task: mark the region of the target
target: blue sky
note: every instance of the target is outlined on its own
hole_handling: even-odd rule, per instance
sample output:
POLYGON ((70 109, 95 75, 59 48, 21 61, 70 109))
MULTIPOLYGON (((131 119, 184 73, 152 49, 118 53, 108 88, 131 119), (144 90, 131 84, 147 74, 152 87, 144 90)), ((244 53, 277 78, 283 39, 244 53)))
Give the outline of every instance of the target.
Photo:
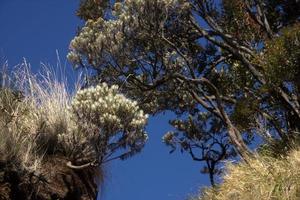
MULTIPOLYGON (((168 125, 168 120, 172 114, 165 114, 150 119, 147 129, 149 136, 149 140, 143 152, 125 161, 115 161, 105 166, 105 181, 99 199, 110 200, 182 200, 190 194, 197 192, 200 186, 208 185, 208 178, 200 173, 201 163, 192 161, 188 155, 177 152, 169 155, 169 149, 161 142, 161 138, 164 133, 170 129, 168 125)), ((56 50, 58 50, 62 61, 64 62, 68 49, 69 42, 74 36, 78 26, 83 23, 74 15, 79 2, 79 0, 0 0, 0 59, 3 58, 8 61, 11 67, 21 62, 24 56, 34 69, 38 70, 40 62, 56 65, 56 50)), ((67 63, 67 69, 72 70, 71 66, 67 63)))

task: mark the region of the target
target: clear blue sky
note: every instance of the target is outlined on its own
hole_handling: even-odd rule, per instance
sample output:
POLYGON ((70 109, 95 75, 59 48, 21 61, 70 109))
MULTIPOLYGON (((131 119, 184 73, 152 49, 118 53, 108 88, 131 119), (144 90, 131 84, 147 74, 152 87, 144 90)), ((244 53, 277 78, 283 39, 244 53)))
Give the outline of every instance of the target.
MULTIPOLYGON (((132 158, 125 161, 116 161, 111 163, 105 167, 105 182, 102 193, 99 199, 110 200, 182 200, 190 194, 197 192, 198 188, 204 185, 208 185, 208 178, 200 173, 201 164, 197 162, 192 161, 188 155, 177 152, 169 155, 169 150, 161 141, 162 135, 171 128, 167 124, 170 114, 166 114, 150 119, 148 127, 149 141, 141 154, 137 155, 132 158)), ((24 56, 27 60, 37 70, 40 62, 56 65, 56 49, 60 52, 61 60, 65 61, 69 43, 74 36, 77 28, 81 23, 74 14, 79 2, 78 0, 0 0, 0 58, 4 57, 8 60, 10 67, 21 62, 24 56)), ((71 66, 68 63, 67 67, 71 70, 71 66)))

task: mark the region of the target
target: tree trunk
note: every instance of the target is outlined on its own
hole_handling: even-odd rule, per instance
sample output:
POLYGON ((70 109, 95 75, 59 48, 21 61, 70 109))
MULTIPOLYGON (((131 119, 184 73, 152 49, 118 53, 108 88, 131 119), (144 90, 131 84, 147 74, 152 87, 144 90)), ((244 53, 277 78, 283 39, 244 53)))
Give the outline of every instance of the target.
POLYGON ((240 156, 241 156, 242 159, 247 162, 248 158, 252 156, 252 152, 249 149, 243 140, 243 139, 240 133, 234 126, 230 125, 228 127, 228 134, 232 143, 240 156))

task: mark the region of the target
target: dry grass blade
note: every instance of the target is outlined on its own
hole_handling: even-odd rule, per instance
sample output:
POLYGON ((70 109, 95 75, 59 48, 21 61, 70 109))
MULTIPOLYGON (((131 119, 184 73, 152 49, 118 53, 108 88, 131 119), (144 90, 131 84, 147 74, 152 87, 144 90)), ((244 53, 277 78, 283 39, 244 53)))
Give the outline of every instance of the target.
MULTIPOLYGON (((33 74, 29 63, 24 59, 23 63, 15 67, 14 72, 9 76, 7 71, 7 61, 4 65, 1 75, 1 79, 2 83, 0 104, 1 112, 0 123, 1 129, 0 134, 0 147, 6 158, 9 157, 14 160, 25 169, 29 169, 34 171, 38 170, 39 166, 42 161, 43 157, 47 152, 49 148, 57 143, 58 134, 66 133, 73 124, 71 120, 71 115, 68 109, 70 105, 72 94, 68 90, 67 79, 63 72, 62 67, 59 60, 57 68, 61 71, 56 74, 55 69, 42 64, 42 71, 37 75, 33 74), (12 85, 7 83, 14 83, 12 85)), ((72 92, 76 92, 79 84, 77 84, 72 92)))
POLYGON ((203 190, 202 194, 198 197, 190 198, 193 200, 253 200, 261 199, 266 200, 296 200, 300 199, 300 150, 294 150, 286 157, 279 158, 265 157, 258 157, 251 160, 249 165, 242 163, 236 165, 228 164, 227 168, 228 172, 224 177, 224 182, 215 188, 208 188, 203 190))

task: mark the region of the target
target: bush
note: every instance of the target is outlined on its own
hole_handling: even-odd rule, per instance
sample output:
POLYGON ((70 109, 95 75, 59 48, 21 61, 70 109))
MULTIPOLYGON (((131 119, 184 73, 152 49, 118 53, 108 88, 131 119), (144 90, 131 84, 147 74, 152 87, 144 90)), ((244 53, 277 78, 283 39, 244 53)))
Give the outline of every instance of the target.
POLYGON ((54 72, 46 68, 39 76, 33 75, 28 64, 24 62, 10 78, 14 84, 7 87, 3 85, 0 89, 0 199, 31 199, 32 195, 39 199, 65 199, 80 199, 87 195, 91 199, 95 199, 97 194, 96 180, 103 163, 116 158, 125 159, 141 150, 147 138, 145 131, 148 116, 140 109, 136 102, 119 93, 118 86, 108 86, 105 82, 94 87, 82 89, 75 87, 74 95, 67 90, 66 79, 59 81, 54 72), (7 192, 2 194, 2 190, 7 192), (16 197, 13 195, 21 195, 16 197))

